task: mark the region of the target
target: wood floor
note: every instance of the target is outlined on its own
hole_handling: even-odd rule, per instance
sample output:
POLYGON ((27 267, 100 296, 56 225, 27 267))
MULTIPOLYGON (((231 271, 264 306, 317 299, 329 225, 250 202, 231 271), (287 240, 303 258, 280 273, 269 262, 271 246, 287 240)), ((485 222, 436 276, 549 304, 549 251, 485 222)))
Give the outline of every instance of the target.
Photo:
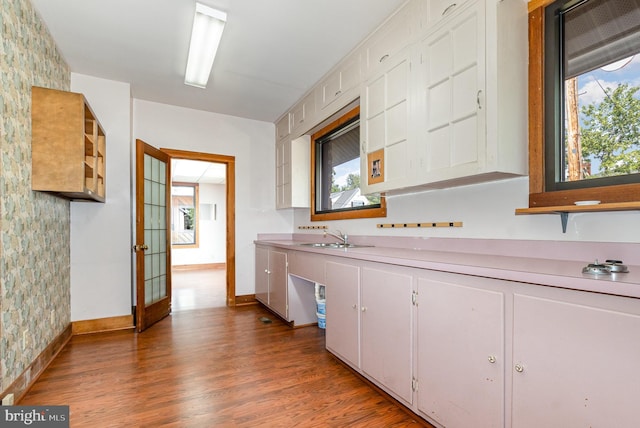
POLYGON ((208 269, 182 270, 178 269, 172 270, 172 312, 196 309, 218 307, 226 307, 226 269, 222 268, 210 268, 208 269))
POLYGON ((176 312, 141 334, 125 332, 75 336, 43 374, 19 404, 24 405, 70 405, 71 427, 383 427, 425 426, 424 422, 406 412, 376 391, 340 363, 324 349, 324 331, 314 327, 291 329, 260 306, 210 308, 176 312), (261 323, 260 317, 270 317, 271 323, 261 323))

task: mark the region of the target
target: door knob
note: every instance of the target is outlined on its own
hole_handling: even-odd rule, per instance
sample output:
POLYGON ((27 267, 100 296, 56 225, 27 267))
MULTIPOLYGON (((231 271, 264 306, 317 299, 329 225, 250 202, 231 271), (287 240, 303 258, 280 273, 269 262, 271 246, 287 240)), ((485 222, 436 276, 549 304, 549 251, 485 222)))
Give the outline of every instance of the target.
POLYGON ((137 244, 133 246, 133 250, 136 252, 139 251, 145 251, 149 249, 149 247, 145 244, 137 244))

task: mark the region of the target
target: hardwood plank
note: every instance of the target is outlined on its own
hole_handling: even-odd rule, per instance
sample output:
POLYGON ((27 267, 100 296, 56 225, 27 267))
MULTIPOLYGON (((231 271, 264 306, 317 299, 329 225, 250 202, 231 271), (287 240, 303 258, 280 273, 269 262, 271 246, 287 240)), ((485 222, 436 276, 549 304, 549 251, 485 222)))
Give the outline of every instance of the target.
POLYGON ((385 427, 430 426, 375 390, 344 366, 324 349, 324 331, 314 327, 292 329, 258 305, 202 309, 175 313, 139 334, 124 331, 74 336, 21 401, 20 405, 70 405, 71 427, 163 426, 180 427, 222 426, 229 427, 281 426, 328 427, 385 427), (272 323, 261 323, 259 317, 270 317, 272 323))

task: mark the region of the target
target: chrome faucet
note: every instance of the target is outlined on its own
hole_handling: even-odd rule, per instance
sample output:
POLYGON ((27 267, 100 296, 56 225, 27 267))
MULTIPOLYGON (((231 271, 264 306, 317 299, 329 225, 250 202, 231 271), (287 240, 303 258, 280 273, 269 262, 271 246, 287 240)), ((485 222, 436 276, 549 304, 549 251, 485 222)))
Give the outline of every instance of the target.
POLYGON ((346 246, 348 245, 348 236, 345 232, 344 235, 341 231, 337 230, 336 231, 337 233, 330 232, 326 230, 324 230, 324 238, 328 235, 332 236, 340 240, 339 244, 346 246))

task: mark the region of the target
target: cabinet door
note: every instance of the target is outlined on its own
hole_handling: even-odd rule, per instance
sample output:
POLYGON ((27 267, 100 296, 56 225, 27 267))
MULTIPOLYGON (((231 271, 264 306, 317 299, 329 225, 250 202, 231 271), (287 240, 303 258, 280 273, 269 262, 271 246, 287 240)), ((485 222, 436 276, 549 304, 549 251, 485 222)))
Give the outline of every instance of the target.
POLYGON ((361 88, 361 146, 364 151, 361 164, 362 168, 361 176, 368 178, 363 184, 364 193, 380 191, 402 187, 410 175, 412 158, 409 145, 409 128, 410 110, 409 87, 411 76, 410 49, 406 50, 390 59, 387 68, 363 84, 361 88), (367 155, 380 150, 384 151, 383 171, 384 177, 384 182, 378 184, 368 183, 372 168, 367 155))
POLYGON ((362 370, 394 393, 408 404, 412 403, 412 318, 413 311, 412 296, 412 276, 404 274, 369 268, 362 268, 361 293, 361 356, 362 370))
POLYGON ((319 87, 320 91, 319 104, 321 109, 323 109, 336 100, 340 98, 351 89, 357 87, 360 81, 360 72, 359 55, 353 55, 323 81, 319 87))
POLYGON ((411 1, 406 4, 367 39, 363 47, 362 54, 362 71, 365 77, 377 72, 380 67, 384 67, 384 63, 391 60, 394 55, 410 44, 412 38, 417 32, 420 1, 411 1))
POLYGON ((503 427, 504 397, 504 298, 501 292, 459 285, 455 284, 455 276, 451 274, 451 282, 438 279, 418 278, 418 323, 417 346, 418 410, 446 427, 503 427))
POLYGON ((279 140, 286 137, 290 134, 291 124, 290 113, 287 113, 280 121, 276 123, 276 139, 279 140))
POLYGON ((640 359, 640 314, 637 301, 609 296, 597 296, 599 302, 595 305, 516 294, 514 298, 513 401, 513 427, 521 428, 534 427, 605 427, 630 428, 639 426, 638 399, 640 395, 640 371, 637 366, 640 359), (605 300, 631 302, 623 312, 612 306, 599 305, 605 300))
POLYGON ((268 306, 269 302, 268 298, 269 282, 269 258, 268 260, 269 250, 263 247, 256 246, 255 251, 255 295, 257 300, 268 306))
POLYGON ((284 139, 276 142, 276 209, 286 208, 291 204, 287 197, 291 194, 287 190, 290 179, 287 171, 290 165, 290 157, 288 153, 290 146, 290 140, 284 139))
POLYGON ((355 368, 360 368, 359 339, 359 294, 360 272, 359 267, 342 263, 326 262, 325 269, 326 326, 326 348, 337 355, 355 368))
POLYGON ((279 251, 271 250, 269 252, 269 307, 284 318, 288 320, 288 314, 287 307, 288 303, 287 298, 287 253, 279 251))
POLYGON ((421 146, 419 150, 419 157, 421 161, 422 181, 427 183, 479 174, 484 163, 485 126, 484 89, 485 70, 484 37, 484 10, 480 5, 476 4, 451 20, 447 25, 423 41, 422 50, 424 89, 425 98, 423 102, 424 113, 423 128, 420 136, 421 146))
POLYGON ((312 92, 308 95, 293 108, 291 112, 291 125, 293 131, 307 131, 311 125, 311 120, 315 113, 315 101, 314 92, 312 92))

